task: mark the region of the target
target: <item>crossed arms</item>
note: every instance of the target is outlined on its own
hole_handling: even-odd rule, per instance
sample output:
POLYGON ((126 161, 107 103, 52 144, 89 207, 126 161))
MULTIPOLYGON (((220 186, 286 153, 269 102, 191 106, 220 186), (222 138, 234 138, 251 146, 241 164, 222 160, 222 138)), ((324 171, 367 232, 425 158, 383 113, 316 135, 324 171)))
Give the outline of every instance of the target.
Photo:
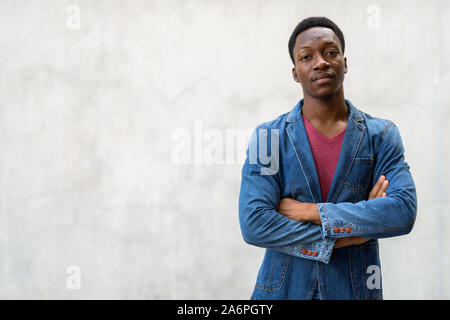
MULTIPOLYGON (((302 202, 289 198, 283 198, 280 202, 278 210, 279 213, 292 220, 307 223, 312 223, 318 225, 322 225, 317 204, 302 202)), ((368 200, 385 197, 387 196, 386 191, 389 183, 382 174, 369 194, 368 200)), ((352 245, 358 245, 367 242, 369 238, 354 236, 337 239, 334 245, 334 249, 352 245)))
POLYGON ((404 160, 404 150, 398 129, 392 125, 377 150, 373 176, 382 178, 374 183, 369 199, 355 203, 348 202, 332 203, 305 203, 290 199, 281 199, 280 180, 277 175, 260 175, 262 164, 250 164, 248 155, 242 170, 242 176, 239 200, 239 217, 243 238, 249 244, 280 251, 296 256, 328 263, 333 249, 343 246, 361 243, 367 239, 374 239, 392 237, 410 233, 414 224, 417 206, 415 186, 407 164, 404 160), (383 187, 384 179, 388 181, 383 187))

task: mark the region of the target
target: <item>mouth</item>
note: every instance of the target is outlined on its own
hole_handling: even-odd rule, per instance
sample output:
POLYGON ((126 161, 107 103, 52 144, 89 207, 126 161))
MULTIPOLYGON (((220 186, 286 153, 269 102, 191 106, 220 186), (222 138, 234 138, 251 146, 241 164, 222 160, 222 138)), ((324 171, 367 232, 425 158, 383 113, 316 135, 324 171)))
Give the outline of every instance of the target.
POLYGON ((332 78, 334 78, 334 75, 330 73, 324 73, 320 74, 313 76, 312 81, 314 82, 318 82, 323 83, 331 81, 332 78))

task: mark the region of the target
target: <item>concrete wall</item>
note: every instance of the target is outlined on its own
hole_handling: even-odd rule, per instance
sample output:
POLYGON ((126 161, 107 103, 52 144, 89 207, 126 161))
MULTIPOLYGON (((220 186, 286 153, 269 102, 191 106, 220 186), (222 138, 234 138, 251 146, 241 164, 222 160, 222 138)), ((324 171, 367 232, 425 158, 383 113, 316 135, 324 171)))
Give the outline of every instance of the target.
POLYGON ((450 15, 450 1, 382 0, 299 1, 216 0, 176 1, 0 1, 0 298, 51 299, 246 299, 250 296, 264 250, 244 244, 239 230, 237 204, 246 131, 287 111, 301 98, 301 88, 292 80, 287 41, 296 23, 310 15, 326 15, 335 21, 344 31, 349 69, 345 84, 346 96, 359 108, 375 116, 391 119, 399 126, 418 191, 419 209, 414 232, 404 237, 380 240, 385 299, 450 299, 450 277, 445 276, 450 266, 449 149, 450 124, 449 69, 450 28, 446 18, 450 15))

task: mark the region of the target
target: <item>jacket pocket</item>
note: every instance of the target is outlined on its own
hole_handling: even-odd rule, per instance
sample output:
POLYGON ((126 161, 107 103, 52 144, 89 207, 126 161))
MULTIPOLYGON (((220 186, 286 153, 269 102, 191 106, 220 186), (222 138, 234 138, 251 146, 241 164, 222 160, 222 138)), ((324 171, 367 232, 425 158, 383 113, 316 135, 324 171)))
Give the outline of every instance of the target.
POLYGON ((287 271, 290 260, 290 255, 277 251, 267 249, 261 266, 258 275, 256 284, 256 288, 263 291, 274 293, 278 292, 282 287, 284 283, 286 276, 287 271))
POLYGON ((377 239, 372 239, 361 245, 351 246, 348 248, 349 252, 349 259, 351 282, 354 293, 357 299, 373 299, 377 300, 382 299, 382 286, 381 269, 379 257, 379 248, 377 239))
POLYGON ((374 158, 354 158, 352 166, 348 175, 345 182, 345 186, 350 189, 356 190, 367 189, 369 186, 372 177, 372 173, 374 164, 374 158))

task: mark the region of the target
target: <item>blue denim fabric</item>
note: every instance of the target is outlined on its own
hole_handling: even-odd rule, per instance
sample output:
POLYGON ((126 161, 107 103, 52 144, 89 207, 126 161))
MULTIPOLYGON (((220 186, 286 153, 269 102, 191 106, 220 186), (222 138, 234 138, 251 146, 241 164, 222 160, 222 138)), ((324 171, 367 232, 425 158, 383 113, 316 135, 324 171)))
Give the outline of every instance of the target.
POLYGON ((243 167, 239 203, 239 218, 243 239, 250 244, 267 249, 257 277, 252 299, 312 299, 318 283, 321 299, 382 299, 381 273, 378 286, 367 285, 371 274, 367 267, 374 265, 381 268, 380 263, 377 239, 404 235, 411 231, 415 222, 417 205, 415 185, 404 157, 404 149, 398 129, 391 121, 375 118, 356 109, 349 100, 345 100, 350 112, 343 144, 331 187, 327 199, 322 199, 319 181, 312 154, 301 115, 303 100, 300 100, 290 112, 257 127, 250 140, 245 163, 243 167), (286 197, 317 204, 323 226, 290 220, 277 212, 279 200, 286 197), (367 201, 369 192, 382 174, 389 182, 387 197, 367 201), (365 244, 332 249, 337 238, 357 236, 370 238, 365 244), (260 156, 265 153, 271 155, 269 160, 260 156))
POLYGON ((312 298, 312 300, 321 300, 320 293, 320 286, 317 284, 314 291, 312 298))

